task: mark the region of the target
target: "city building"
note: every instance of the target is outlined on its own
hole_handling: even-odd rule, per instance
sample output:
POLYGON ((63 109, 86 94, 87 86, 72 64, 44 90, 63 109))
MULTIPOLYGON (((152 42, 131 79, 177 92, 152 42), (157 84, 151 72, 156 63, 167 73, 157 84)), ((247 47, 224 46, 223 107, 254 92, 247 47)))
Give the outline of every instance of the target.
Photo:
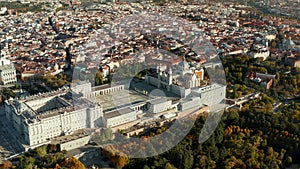
MULTIPOLYGON (((140 120, 141 115, 146 113, 157 114, 171 110, 173 111, 183 111, 200 106, 212 106, 221 102, 225 98, 226 86, 217 84, 187 88, 183 87, 184 90, 189 90, 189 94, 182 99, 180 95, 176 98, 169 98, 151 97, 145 100, 143 94, 131 91, 123 85, 111 86, 113 85, 107 85, 92 87, 90 82, 85 81, 76 83, 70 87, 65 87, 53 92, 46 93, 18 99, 10 99, 5 101, 6 118, 12 125, 20 136, 25 140, 25 144, 29 146, 36 146, 42 144, 49 143, 54 139, 58 140, 65 135, 72 135, 73 132, 84 129, 90 128, 90 129, 102 127, 111 128, 121 127, 122 125, 140 120), (125 94, 125 100, 119 93, 125 94), (111 103, 115 101, 118 104, 111 103)), ((66 145, 66 149, 71 149, 69 141, 61 143, 66 145)), ((171 83, 171 88, 170 92, 181 92, 175 90, 171 83)), ((145 88, 147 88, 147 82, 141 82, 145 88)), ((157 81, 164 85, 165 81, 157 81)), ((189 72, 188 68, 183 70, 189 72)), ((72 143, 77 141, 70 140, 72 143)))
POLYGON ((263 39, 259 38, 256 38, 255 42, 257 43, 255 44, 253 44, 250 54, 251 57, 254 58, 263 58, 263 60, 266 60, 270 55, 270 51, 268 47, 268 42, 263 39))
POLYGON ((285 39, 283 39, 282 45, 283 43, 283 48, 287 50, 296 49, 300 49, 300 47, 297 45, 295 43, 291 38, 290 36, 289 38, 285 39))
POLYGON ((74 149, 84 146, 84 145, 88 144, 89 140, 90 140, 90 136, 82 130, 78 130, 70 135, 60 136, 62 137, 54 138, 51 142, 51 144, 55 145, 59 145, 61 151, 64 150, 68 151, 74 149))
POLYGON ((8 11, 6 7, 1 7, 0 10, 0 15, 5 15, 7 12, 8 11))
POLYGON ((137 120, 137 111, 133 109, 129 108, 122 108, 124 109, 117 110, 107 113, 104 114, 104 119, 105 126, 110 127, 114 127, 120 125, 137 120))
POLYGON ((6 116, 7 120, 11 122, 16 131, 26 141, 24 142, 30 146, 38 145, 45 143, 58 136, 71 134, 74 131, 87 128, 93 128, 101 126, 103 114, 101 106, 90 101, 82 97, 82 94, 80 94, 70 91, 70 89, 65 88, 60 90, 48 93, 32 96, 27 98, 6 100, 5 105, 6 116))
POLYGON ((145 80, 147 84, 152 85, 158 88, 162 88, 175 94, 181 97, 185 97, 189 95, 191 92, 191 88, 193 88, 201 86, 201 82, 204 78, 204 71, 202 67, 191 67, 184 57, 183 61, 178 64, 167 66, 158 65, 156 70, 158 71, 154 74, 150 75, 146 75, 145 80))
POLYGON ((206 105, 211 107, 212 106, 220 103, 225 99, 226 91, 226 86, 221 84, 220 84, 215 83, 213 84, 202 86, 192 89, 191 98, 195 98, 198 99, 199 97, 199 101, 200 101, 198 105, 206 105))
POLYGON ((288 66, 296 67, 300 68, 300 56, 296 56, 291 54, 292 55, 286 56, 285 56, 284 60, 284 64, 288 66))
POLYGON ((10 60, 7 59, 3 57, 1 57, 1 49, 0 52, 0 85, 15 84, 17 81, 16 74, 16 70, 14 66, 10 61, 10 60))
POLYGON ((261 73, 255 72, 251 72, 246 76, 252 81, 258 83, 262 86, 264 87, 268 90, 270 89, 273 84, 276 77, 276 75, 268 74, 261 73))
POLYGON ((152 100, 148 102, 148 112, 156 114, 157 113, 159 113, 167 110, 171 108, 172 108, 172 101, 170 100, 165 99, 167 98, 159 98, 152 100))

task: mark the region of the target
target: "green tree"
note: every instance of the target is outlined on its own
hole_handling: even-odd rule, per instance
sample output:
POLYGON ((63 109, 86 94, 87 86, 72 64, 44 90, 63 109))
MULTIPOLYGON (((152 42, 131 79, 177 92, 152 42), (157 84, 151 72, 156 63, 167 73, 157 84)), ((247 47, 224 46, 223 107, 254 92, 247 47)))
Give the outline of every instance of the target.
POLYGON ((177 168, 173 166, 173 165, 168 162, 167 162, 164 168, 165 169, 177 169, 177 168))
POLYGON ((231 109, 228 114, 227 121, 231 124, 237 124, 239 120, 239 114, 236 110, 232 109, 231 109))

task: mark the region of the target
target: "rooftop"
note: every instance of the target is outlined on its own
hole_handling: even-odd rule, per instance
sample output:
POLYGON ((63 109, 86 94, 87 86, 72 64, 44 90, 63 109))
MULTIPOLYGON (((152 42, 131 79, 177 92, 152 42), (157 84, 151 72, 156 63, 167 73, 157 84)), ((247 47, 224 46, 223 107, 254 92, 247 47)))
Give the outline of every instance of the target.
POLYGON ((80 139, 78 138, 88 137, 89 135, 82 129, 83 130, 78 130, 74 133, 70 135, 61 136, 53 139, 51 143, 54 144, 60 144, 75 140, 80 139))
POLYGON ((3 66, 0 66, 0 71, 10 70, 14 70, 16 69, 12 66, 14 65, 7 65, 3 66))
POLYGON ((168 101, 166 98, 158 98, 154 99, 148 102, 151 104, 156 105, 154 104, 159 104, 164 103, 168 101))
POLYGON ((20 100, 9 100, 8 103, 10 104, 18 110, 22 112, 19 113, 22 114, 24 118, 33 120, 35 119, 39 120, 48 118, 54 116, 70 112, 77 110, 79 110, 95 106, 95 103, 93 103, 87 99, 81 97, 76 95, 77 94, 72 94, 72 92, 67 92, 57 96, 54 94, 57 92, 52 92, 50 93, 46 93, 46 94, 39 97, 36 96, 32 98, 33 97, 31 97, 28 102, 28 99, 20 100), (41 101, 38 105, 36 101, 41 101), (52 103, 54 102, 55 104, 52 103))
POLYGON ((210 85, 198 87, 197 88, 193 88, 192 91, 201 93, 202 92, 210 91, 215 89, 218 88, 222 87, 222 85, 220 84, 215 83, 210 85))
POLYGON ((107 119, 115 117, 126 114, 136 111, 130 108, 123 108, 121 109, 110 112, 104 114, 105 119, 107 119))

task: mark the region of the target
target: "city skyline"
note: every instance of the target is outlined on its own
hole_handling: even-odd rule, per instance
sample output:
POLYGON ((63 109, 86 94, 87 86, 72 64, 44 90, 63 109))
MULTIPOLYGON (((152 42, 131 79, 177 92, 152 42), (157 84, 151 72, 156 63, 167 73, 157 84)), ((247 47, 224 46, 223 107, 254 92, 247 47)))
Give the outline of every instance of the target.
POLYGON ((77 168, 100 168, 109 166, 119 168, 277 168, 299 167, 299 148, 298 144, 300 131, 299 115, 300 99, 300 52, 299 1, 208 1, 169 1, 159 0, 135 2, 119 1, 51 1, 11 0, 0 2, 0 115, 1 119, 0 156, 1 166, 24 168, 28 167, 49 168, 71 167, 71 163, 77 168))

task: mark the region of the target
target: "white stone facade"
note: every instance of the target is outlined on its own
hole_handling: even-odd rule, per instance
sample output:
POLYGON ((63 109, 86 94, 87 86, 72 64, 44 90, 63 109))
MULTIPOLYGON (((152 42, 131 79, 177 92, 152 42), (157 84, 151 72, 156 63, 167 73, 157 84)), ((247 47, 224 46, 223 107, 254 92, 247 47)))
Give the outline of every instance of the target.
POLYGON ((167 100, 163 98, 158 98, 148 102, 148 112, 156 114, 157 113, 159 113, 167 110, 171 108, 172 104, 172 101, 171 100, 167 100))
POLYGON ((74 131, 87 128, 93 128, 102 125, 102 119, 103 115, 101 106, 93 103, 86 99, 82 98, 77 98, 76 94, 69 91, 62 91, 58 92, 54 92, 21 100, 7 100, 5 103, 6 116, 9 121, 13 123, 13 126, 16 130, 24 139, 27 144, 31 146, 44 143, 55 137, 74 131))
POLYGON ((118 110, 111 112, 105 113, 104 117, 105 125, 108 127, 114 127, 120 125, 137 120, 137 111, 130 108, 126 108, 118 110))
POLYGON ((226 93, 226 86, 224 85, 216 84, 213 84, 209 85, 197 88, 192 90, 192 96, 195 97, 199 97, 200 99, 200 103, 204 105, 212 106, 216 104, 218 104, 225 99, 226 93))
POLYGON ((184 58, 184 60, 177 65, 173 65, 168 68, 163 66, 158 66, 157 69, 157 74, 156 76, 146 75, 145 79, 146 83, 154 86, 160 88, 165 89, 181 97, 185 97, 190 94, 191 90, 191 88, 195 88, 201 86, 201 82, 204 78, 204 72, 203 68, 199 68, 191 67, 188 62, 187 63, 184 58))
POLYGON ((15 69, 13 64, 7 59, 0 57, 0 85, 15 84, 17 82, 16 73, 16 69, 15 69))
MULTIPOLYGON (((58 136, 71 134, 73 131, 77 131, 81 129, 104 127, 115 127, 138 120, 136 115, 143 113, 143 111, 154 114, 163 112, 176 107, 180 111, 186 110, 196 106, 206 105, 211 106, 219 103, 225 98, 226 86, 215 84, 190 88, 188 88, 165 82, 161 79, 157 79, 157 85, 164 85, 170 91, 176 93, 183 98, 181 103, 172 105, 172 100, 160 98, 149 100, 131 105, 127 105, 118 109, 114 108, 113 110, 103 113, 103 109, 101 105, 88 100, 100 96, 120 91, 125 90, 125 85, 107 86, 102 86, 91 88, 91 83, 86 82, 78 83, 71 88, 64 88, 57 91, 37 95, 26 98, 6 100, 5 103, 6 118, 25 141, 31 147, 47 143, 58 136)), ((149 79, 155 80, 155 78, 149 76, 149 79)))
POLYGON ((252 52, 250 55, 254 58, 263 58, 263 60, 266 60, 270 55, 270 51, 266 49, 263 49, 257 52, 252 52))

